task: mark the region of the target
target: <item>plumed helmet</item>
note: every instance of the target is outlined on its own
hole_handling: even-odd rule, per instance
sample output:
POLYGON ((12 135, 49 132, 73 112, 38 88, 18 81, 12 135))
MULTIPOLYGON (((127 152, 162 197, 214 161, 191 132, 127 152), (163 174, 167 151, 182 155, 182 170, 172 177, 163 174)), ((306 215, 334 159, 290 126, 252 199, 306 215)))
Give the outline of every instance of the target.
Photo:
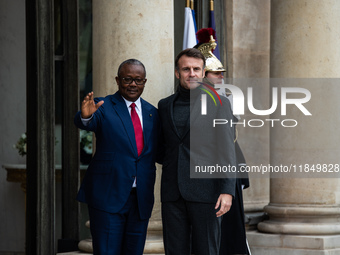
POLYGON ((195 46, 204 56, 206 61, 206 71, 219 71, 223 72, 226 71, 223 66, 219 59, 213 54, 213 50, 215 49, 217 45, 215 39, 213 38, 216 38, 215 34, 215 30, 211 28, 201 28, 196 34, 199 43, 195 46))

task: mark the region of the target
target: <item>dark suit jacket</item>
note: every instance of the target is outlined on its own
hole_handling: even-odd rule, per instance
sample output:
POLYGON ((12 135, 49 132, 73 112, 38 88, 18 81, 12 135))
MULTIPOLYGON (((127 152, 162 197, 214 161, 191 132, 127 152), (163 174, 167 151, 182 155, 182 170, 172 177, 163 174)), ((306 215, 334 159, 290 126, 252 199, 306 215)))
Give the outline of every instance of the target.
MULTIPOLYGON (((216 203, 219 195, 223 193, 235 195, 235 178, 221 178, 217 179, 207 178, 190 178, 190 167, 197 165, 229 165, 236 166, 236 160, 234 142, 234 129, 227 125, 219 126, 214 128, 212 122, 214 118, 232 120, 232 114, 230 104, 227 98, 221 97, 223 106, 216 106, 212 100, 207 99, 207 105, 208 113, 205 117, 201 115, 201 98, 199 94, 190 106, 190 120, 188 120, 186 132, 181 136, 178 133, 174 123, 173 114, 174 102, 179 95, 178 91, 175 94, 159 101, 158 108, 162 126, 164 151, 163 166, 161 184, 161 198, 162 202, 175 201, 181 196, 187 201, 207 203, 216 203), (201 139, 203 143, 198 142, 199 146, 190 146, 196 143, 189 144, 191 139, 201 139)), ((205 177, 212 177, 210 174, 205 177)))
POLYGON ((143 121, 144 149, 139 157, 137 151, 133 125, 125 102, 119 92, 104 98, 96 98, 95 101, 104 100, 104 104, 95 112, 91 121, 87 126, 83 125, 78 111, 74 119, 75 125, 79 128, 94 132, 96 136, 96 152, 87 170, 79 191, 77 198, 80 202, 84 202, 97 209, 112 213, 118 212, 125 204, 129 196, 135 177, 137 178, 137 194, 140 217, 145 219, 150 217, 154 201, 154 187, 156 171, 155 163, 160 125, 158 113, 156 108, 141 98, 143 121))

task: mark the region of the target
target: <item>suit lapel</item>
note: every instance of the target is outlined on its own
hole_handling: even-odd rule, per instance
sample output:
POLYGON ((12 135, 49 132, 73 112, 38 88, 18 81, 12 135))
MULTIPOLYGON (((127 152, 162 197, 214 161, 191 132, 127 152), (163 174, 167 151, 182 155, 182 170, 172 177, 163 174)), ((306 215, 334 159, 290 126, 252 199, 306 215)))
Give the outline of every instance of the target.
POLYGON ((173 111, 174 109, 174 102, 177 98, 180 95, 178 94, 180 93, 176 92, 173 97, 171 97, 168 103, 167 108, 167 115, 169 118, 170 125, 176 135, 180 138, 181 138, 179 134, 175 124, 174 121, 173 111))
POLYGON ((152 114, 152 107, 151 107, 141 98, 142 115, 143 119, 143 130, 144 142, 144 146, 141 156, 148 147, 148 142, 150 141, 152 133, 151 135, 151 133, 153 124, 153 120, 154 116, 152 114))
POLYGON ((112 97, 113 107, 117 114, 121 120, 124 127, 131 146, 136 155, 138 154, 137 149, 133 124, 132 123, 131 117, 128 110, 125 102, 118 91, 112 97))

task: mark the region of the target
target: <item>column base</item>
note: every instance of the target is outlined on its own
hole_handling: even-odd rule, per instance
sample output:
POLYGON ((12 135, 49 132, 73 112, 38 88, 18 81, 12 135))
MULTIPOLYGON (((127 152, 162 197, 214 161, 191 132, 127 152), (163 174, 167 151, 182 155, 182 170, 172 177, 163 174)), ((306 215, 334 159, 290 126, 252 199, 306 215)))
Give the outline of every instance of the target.
POLYGON ((257 227, 259 231, 266 233, 293 235, 330 235, 335 236, 340 234, 340 224, 339 220, 340 210, 339 206, 295 206, 287 205, 269 204, 263 210, 269 215, 269 219, 259 223, 257 227))
POLYGON ((247 231, 247 237, 251 251, 252 255, 273 255, 271 254, 280 255, 307 255, 336 255, 340 254, 340 235, 329 235, 325 236, 317 235, 289 235, 275 234, 261 233, 257 231, 247 231))

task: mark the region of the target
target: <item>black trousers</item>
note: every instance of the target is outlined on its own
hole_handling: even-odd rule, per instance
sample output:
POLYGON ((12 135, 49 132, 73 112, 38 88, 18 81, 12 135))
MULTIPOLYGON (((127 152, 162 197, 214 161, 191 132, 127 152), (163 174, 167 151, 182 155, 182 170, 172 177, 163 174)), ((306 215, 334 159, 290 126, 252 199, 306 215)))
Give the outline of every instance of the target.
POLYGON ((165 252, 166 255, 190 255, 192 251, 196 255, 218 255, 220 246, 221 234, 221 224, 222 218, 216 216, 215 204, 201 203, 185 201, 182 197, 180 199, 174 202, 162 202, 163 235, 165 252))

